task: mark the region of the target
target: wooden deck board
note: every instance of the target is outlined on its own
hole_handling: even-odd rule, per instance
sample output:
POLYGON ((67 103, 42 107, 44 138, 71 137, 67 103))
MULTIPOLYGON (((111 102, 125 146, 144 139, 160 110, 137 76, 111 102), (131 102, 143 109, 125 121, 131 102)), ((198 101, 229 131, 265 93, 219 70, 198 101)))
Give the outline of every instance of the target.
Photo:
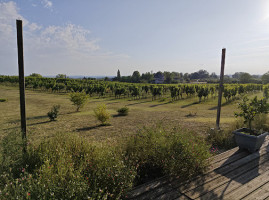
POLYGON ((233 199, 240 199, 246 197, 252 193, 256 190, 258 189, 256 188, 261 188, 265 185, 267 185, 269 189, 269 170, 262 174, 260 175, 238 189, 230 193, 223 198, 228 200, 233 199))
POLYGON ((223 187, 227 187, 222 185, 228 185, 231 179, 237 179, 240 175, 244 175, 245 174, 249 171, 254 169, 256 173, 257 171, 257 167, 263 163, 269 160, 269 158, 266 158, 261 160, 260 161, 256 159, 234 170, 227 174, 218 176, 218 178, 199 186, 193 189, 187 191, 186 194, 192 198, 197 198, 197 197, 202 195, 208 191, 212 191, 214 189, 219 187, 219 186, 223 187))
POLYGON ((164 177, 152 182, 138 187, 131 191, 128 199, 136 199, 140 200, 149 199, 155 199, 159 200, 166 199, 184 199, 182 200, 191 199, 269 199, 269 136, 267 136, 265 141, 259 152, 256 152, 251 154, 246 151, 243 151, 236 148, 230 150, 211 158, 210 161, 211 165, 205 174, 196 177, 189 181, 183 182, 175 178, 164 177))
POLYGON ((255 200, 262 199, 262 200, 268 198, 269 196, 269 183, 266 184, 261 187, 260 187, 250 194, 243 198, 245 200, 252 200, 257 199, 255 200))

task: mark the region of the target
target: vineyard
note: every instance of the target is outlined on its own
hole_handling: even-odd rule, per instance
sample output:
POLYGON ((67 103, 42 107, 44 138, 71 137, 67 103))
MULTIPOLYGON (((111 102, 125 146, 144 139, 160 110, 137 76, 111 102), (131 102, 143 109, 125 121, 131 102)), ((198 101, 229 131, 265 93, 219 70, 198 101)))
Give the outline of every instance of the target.
MULTIPOLYGON (((90 96, 106 97, 114 97, 117 99, 126 98, 130 98, 134 100, 139 99, 151 98, 153 101, 165 97, 171 98, 171 101, 179 100, 184 98, 193 97, 197 97, 200 102, 210 97, 215 98, 218 93, 219 84, 153 84, 131 83, 114 82, 99 80, 78 79, 60 78, 45 78, 25 77, 25 84, 26 88, 34 90, 39 90, 54 93, 84 92, 90 96)), ((268 85, 256 84, 224 84, 223 95, 227 102, 233 99, 238 95, 241 95, 252 92, 264 91, 264 95, 268 97, 268 85)), ((18 77, 14 76, 0 76, 0 83, 13 84, 18 84, 18 77)))

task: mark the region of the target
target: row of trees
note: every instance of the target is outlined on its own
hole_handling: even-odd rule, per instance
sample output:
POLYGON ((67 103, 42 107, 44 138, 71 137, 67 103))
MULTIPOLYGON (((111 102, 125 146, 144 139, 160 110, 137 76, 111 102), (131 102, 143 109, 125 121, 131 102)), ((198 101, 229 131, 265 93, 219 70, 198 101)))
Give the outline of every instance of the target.
MULTIPOLYGON (((117 74, 117 76, 112 80, 115 81, 125 82, 132 83, 153 83, 156 76, 157 77, 163 76, 165 78, 164 79, 163 83, 167 84, 176 83, 187 83, 195 81, 198 81, 212 83, 217 83, 219 79, 219 76, 214 73, 208 74, 210 73, 205 70, 200 70, 196 72, 192 73, 185 73, 185 74, 177 72, 169 72, 167 71, 154 73, 150 72, 142 73, 142 76, 139 71, 134 71, 132 75, 130 76, 122 76, 120 75, 120 71, 118 69, 117 74)), ((269 72, 268 72, 261 76, 255 75, 250 75, 249 73, 243 72, 237 72, 230 76, 226 75, 224 79, 225 83, 250 83, 265 84, 269 83, 269 72)))

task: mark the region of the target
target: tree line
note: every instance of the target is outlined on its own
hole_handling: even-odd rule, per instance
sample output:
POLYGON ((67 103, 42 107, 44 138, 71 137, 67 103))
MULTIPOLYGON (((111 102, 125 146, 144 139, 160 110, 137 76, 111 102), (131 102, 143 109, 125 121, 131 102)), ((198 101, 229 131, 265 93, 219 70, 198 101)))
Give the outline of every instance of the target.
MULTIPOLYGON (((198 82, 217 83, 219 80, 219 76, 214 73, 214 72, 210 74, 208 71, 202 69, 200 70, 195 72, 188 74, 190 73, 171 72, 165 71, 163 72, 159 71, 156 73, 150 72, 142 73, 142 75, 139 71, 135 71, 129 76, 121 76, 120 71, 119 69, 117 72, 117 76, 111 80, 115 81, 131 83, 153 83, 157 76, 158 77, 163 77, 163 83, 166 84, 187 83, 194 82, 198 82)), ((225 83, 248 83, 265 84, 269 83, 269 71, 261 76, 257 75, 252 75, 246 72, 237 72, 232 75, 228 76, 229 75, 225 75, 224 80, 225 83)), ((108 78, 105 80, 109 80, 108 78)))

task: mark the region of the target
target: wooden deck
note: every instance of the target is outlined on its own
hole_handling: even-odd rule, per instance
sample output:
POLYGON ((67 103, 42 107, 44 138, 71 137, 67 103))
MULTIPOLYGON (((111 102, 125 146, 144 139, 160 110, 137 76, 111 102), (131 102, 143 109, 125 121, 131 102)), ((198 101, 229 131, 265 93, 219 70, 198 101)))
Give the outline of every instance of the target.
POLYGON ((128 195, 128 199, 147 200, 145 199, 164 200, 175 199, 180 200, 201 199, 205 200, 218 199, 226 199, 230 200, 237 199, 251 200, 258 199, 264 199, 269 200, 269 136, 267 136, 266 140, 260 150, 261 151, 250 154, 246 151, 239 150, 238 148, 235 148, 213 157, 210 162, 211 162, 210 167, 205 174, 199 176, 187 182, 181 182, 175 178, 163 177, 157 180, 144 184, 133 189, 128 195))

